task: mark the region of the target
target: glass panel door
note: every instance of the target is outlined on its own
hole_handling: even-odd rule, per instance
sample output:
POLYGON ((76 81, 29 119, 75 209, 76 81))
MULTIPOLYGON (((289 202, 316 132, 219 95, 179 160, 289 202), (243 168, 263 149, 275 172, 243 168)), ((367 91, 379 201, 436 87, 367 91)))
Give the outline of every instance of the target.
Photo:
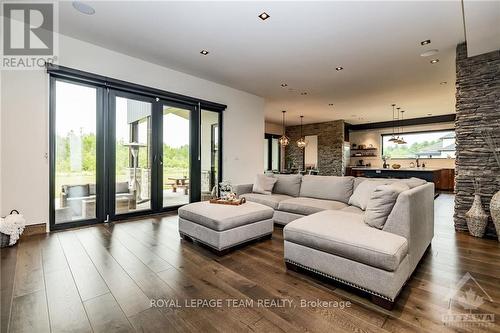
POLYGON ((118 215, 150 210, 152 209, 152 167, 153 163, 152 138, 152 101, 123 93, 118 95, 113 95, 114 109, 114 141, 110 144, 114 145, 114 175, 110 190, 111 196, 110 204, 114 206, 114 215, 118 215))
POLYGON ((191 178, 191 167, 190 156, 191 146, 190 133, 192 113, 189 109, 163 104, 162 109, 162 127, 160 160, 162 175, 161 194, 162 208, 183 205, 190 202, 190 197, 191 185, 193 181, 191 178))
POLYGON ((215 186, 219 183, 219 154, 220 150, 219 143, 219 113, 211 111, 201 110, 201 136, 200 140, 201 176, 201 199, 202 201, 210 199, 215 186))
POLYGON ((52 206, 53 222, 57 224, 95 220, 97 216, 96 200, 100 200, 96 186, 98 170, 97 163, 97 152, 98 148, 97 137, 97 113, 98 90, 93 87, 71 83, 61 80, 52 80, 51 84, 55 98, 52 101, 53 105, 51 117, 53 135, 51 140, 53 149, 51 165, 54 169, 53 177, 51 181, 53 202, 52 206))

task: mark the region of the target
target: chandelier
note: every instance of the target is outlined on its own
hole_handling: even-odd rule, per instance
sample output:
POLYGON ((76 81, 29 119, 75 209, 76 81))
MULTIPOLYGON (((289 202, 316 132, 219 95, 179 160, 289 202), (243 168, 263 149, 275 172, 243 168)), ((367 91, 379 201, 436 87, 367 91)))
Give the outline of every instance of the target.
POLYGON ((300 124, 300 137, 297 143, 298 148, 302 149, 306 147, 307 143, 305 140, 305 138, 303 136, 303 130, 302 132, 303 126, 303 117, 301 114, 300 119, 301 123, 300 124))
POLYGON ((282 146, 287 146, 289 143, 289 139, 286 135, 285 117, 286 111, 283 110, 282 113, 282 129, 283 133, 281 137, 279 139, 279 144, 282 146))

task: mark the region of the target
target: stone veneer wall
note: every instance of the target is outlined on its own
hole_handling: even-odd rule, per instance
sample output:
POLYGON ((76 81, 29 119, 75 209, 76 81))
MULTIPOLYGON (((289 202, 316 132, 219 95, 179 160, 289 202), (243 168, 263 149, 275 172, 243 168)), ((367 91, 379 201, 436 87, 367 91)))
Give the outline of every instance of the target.
MULTIPOLYGON (((328 122, 303 125, 303 136, 314 135, 318 135, 318 169, 320 175, 335 175, 340 176, 342 172, 342 158, 344 138, 344 120, 339 120, 328 122)), ((285 149, 285 169, 290 161, 294 167, 301 168, 303 159, 303 151, 297 147, 296 142, 300 137, 300 125, 296 126, 290 126, 286 127, 286 134, 290 139, 290 143, 285 149)))
MULTIPOLYGON (((497 142, 500 142, 500 50, 477 56, 467 58, 466 43, 457 45, 456 54, 456 74, 457 78, 456 85, 456 141, 457 145, 456 170, 456 190, 454 224, 456 230, 468 230, 464 214, 470 209, 473 201, 474 191, 473 181, 476 177, 480 180, 482 201, 485 210, 489 213, 489 203, 493 194, 500 189, 500 185, 496 180, 500 181, 500 171, 491 153, 485 144, 480 133, 480 128, 491 128, 497 136, 497 142)), ((495 236, 495 230, 490 218, 486 233, 490 236, 495 236)))

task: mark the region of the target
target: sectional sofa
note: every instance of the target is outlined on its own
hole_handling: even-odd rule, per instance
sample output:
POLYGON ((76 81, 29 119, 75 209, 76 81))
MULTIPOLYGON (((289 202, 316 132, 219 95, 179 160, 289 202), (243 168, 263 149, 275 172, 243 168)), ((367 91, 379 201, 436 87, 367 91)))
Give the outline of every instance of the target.
POLYGON ((393 303, 432 241, 434 229, 434 184, 415 178, 403 180, 397 179, 375 179, 326 176, 273 175, 278 178, 270 194, 252 193, 253 184, 238 185, 234 187, 236 194, 248 200, 274 208, 273 220, 275 224, 284 225, 284 258, 288 269, 312 272, 361 290, 369 294, 373 302, 386 308, 392 308, 393 303), (383 197, 388 185, 401 186, 396 192, 392 191, 392 203, 383 197), (380 220, 379 212, 386 214, 384 219, 380 220))

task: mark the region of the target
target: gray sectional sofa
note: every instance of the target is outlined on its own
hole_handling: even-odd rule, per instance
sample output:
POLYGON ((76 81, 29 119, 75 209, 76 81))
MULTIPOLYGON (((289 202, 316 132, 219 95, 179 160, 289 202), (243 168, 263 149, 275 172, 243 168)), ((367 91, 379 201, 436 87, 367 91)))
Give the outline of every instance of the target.
POLYGON ((234 186, 236 194, 246 199, 274 208, 273 221, 277 224, 284 225, 284 251, 285 261, 289 269, 310 271, 364 291, 371 295, 373 302, 386 308, 391 308, 394 301, 429 246, 434 235, 434 184, 414 178, 406 180, 386 179, 377 180, 364 178, 325 176, 275 175, 278 179, 271 194, 252 193, 252 184, 234 186), (391 206, 372 207, 378 203, 373 196, 374 191, 385 190, 378 185, 404 184, 391 206), (373 227, 370 218, 378 218, 373 214, 374 208, 376 212, 387 210, 383 224, 373 227))

